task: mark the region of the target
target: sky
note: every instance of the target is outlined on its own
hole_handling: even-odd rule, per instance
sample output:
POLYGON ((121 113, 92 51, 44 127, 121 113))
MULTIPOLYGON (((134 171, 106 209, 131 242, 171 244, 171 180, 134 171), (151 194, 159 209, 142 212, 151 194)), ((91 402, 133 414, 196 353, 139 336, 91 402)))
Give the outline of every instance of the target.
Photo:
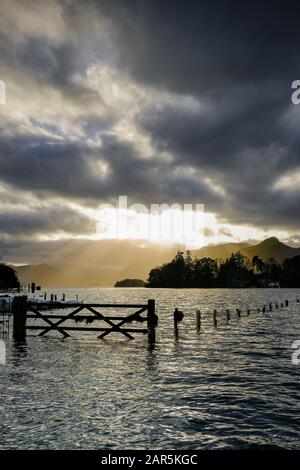
POLYGON ((274 235, 294 246, 300 246, 300 155, 300 107, 291 102, 292 82, 300 78, 298 5, 296 1, 197 1, 117 0, 112 1, 40 0, 0 0, 0 79, 6 85, 6 104, 0 104, 0 234, 9 251, 9 259, 14 262, 28 262, 45 257, 57 243, 65 243, 70 247, 79 240, 93 240, 107 237, 106 212, 98 209, 100 204, 117 205, 119 195, 127 195, 129 204, 205 204, 204 236, 194 240, 195 244, 237 241, 258 241, 274 235))

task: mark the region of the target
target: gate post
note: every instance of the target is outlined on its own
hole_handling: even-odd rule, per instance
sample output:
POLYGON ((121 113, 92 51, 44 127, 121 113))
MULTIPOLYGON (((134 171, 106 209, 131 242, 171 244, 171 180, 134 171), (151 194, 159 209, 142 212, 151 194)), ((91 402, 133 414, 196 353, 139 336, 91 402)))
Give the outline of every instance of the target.
POLYGON ((155 329, 157 325, 158 321, 158 317, 155 313, 155 300, 153 299, 149 299, 148 302, 147 322, 148 324, 148 338, 149 344, 150 346, 154 346, 156 339, 155 329))
POLYGON ((14 298, 12 303, 13 321, 13 336, 16 341, 24 341, 26 337, 26 326, 27 304, 27 296, 18 296, 14 298))

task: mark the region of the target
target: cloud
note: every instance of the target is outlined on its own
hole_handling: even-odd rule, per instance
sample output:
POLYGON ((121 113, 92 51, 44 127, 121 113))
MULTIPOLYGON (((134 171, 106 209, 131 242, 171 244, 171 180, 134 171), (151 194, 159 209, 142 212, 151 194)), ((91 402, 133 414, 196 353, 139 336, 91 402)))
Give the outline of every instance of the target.
POLYGON ((34 235, 46 235, 50 237, 56 234, 65 234, 71 235, 75 233, 79 235, 88 235, 96 230, 95 223, 87 217, 66 207, 53 207, 41 206, 37 210, 7 211, 0 211, 0 233, 18 235, 24 238, 34 235))
MULTIPOLYGON (((0 185, 6 185, 14 198, 10 213, 3 209, 0 215, 6 234, 28 233, 32 236, 53 232, 56 217, 58 229, 74 236, 84 234, 93 229, 93 223, 81 214, 76 224, 76 211, 70 209, 72 202, 87 209, 126 193, 131 202, 152 203, 204 203, 208 212, 214 213, 221 224, 245 225, 260 229, 285 229, 293 236, 300 228, 296 215, 300 200, 295 174, 299 169, 299 109, 290 103, 291 83, 300 76, 297 46, 298 24, 296 3, 267 2, 225 3, 202 2, 114 1, 5 1, 1 5, 0 34, 0 76, 7 84, 7 105, 0 107, 0 185), (22 208, 24 193, 44 205, 40 213, 22 208), (55 209, 51 203, 56 199, 63 205, 55 209)), ((0 203, 5 207, 9 194, 0 193, 0 203)))

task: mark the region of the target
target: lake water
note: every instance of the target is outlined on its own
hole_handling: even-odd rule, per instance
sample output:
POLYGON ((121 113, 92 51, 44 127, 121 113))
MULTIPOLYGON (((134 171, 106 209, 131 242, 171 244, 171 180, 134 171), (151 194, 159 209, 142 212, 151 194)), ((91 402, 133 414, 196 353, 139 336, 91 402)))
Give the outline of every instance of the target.
POLYGON ((0 449, 9 449, 198 449, 241 448, 259 445, 272 445, 290 449, 300 449, 300 367, 292 364, 292 342, 300 339, 300 303, 295 302, 300 292, 294 289, 201 290, 143 289, 112 289, 50 290, 59 294, 66 292, 67 299, 74 299, 77 292, 80 299, 102 303, 125 302, 142 303, 149 298, 155 298, 159 320, 155 350, 148 349, 147 336, 139 335, 132 341, 124 340, 118 335, 109 335, 105 341, 97 340, 95 333, 75 335, 66 339, 56 336, 36 338, 28 335, 26 345, 18 345, 6 338, 6 364, 0 365, 0 449), (271 301, 280 301, 291 300, 289 307, 258 314, 257 308, 271 301), (179 328, 179 339, 175 340, 173 326, 173 311, 176 306, 185 312, 185 317, 179 328), (228 324, 221 312, 217 328, 213 327, 211 311, 215 308, 222 312, 227 308, 232 308, 232 318, 228 324), (200 335, 195 329, 195 312, 198 307, 202 312, 202 322, 200 335), (242 309, 242 318, 238 319, 233 310, 238 307, 242 309), (248 316, 244 313, 247 308, 256 309, 248 316))

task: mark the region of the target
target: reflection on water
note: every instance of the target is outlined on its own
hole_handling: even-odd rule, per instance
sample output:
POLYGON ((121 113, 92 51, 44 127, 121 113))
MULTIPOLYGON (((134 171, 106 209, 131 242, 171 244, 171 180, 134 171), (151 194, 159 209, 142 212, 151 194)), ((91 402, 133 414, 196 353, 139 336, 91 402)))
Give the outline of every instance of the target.
MULTIPOLYGON (((236 448, 270 444, 287 448, 299 448, 300 411, 299 406, 299 386, 300 368, 291 363, 291 343, 300 338, 300 304, 290 303, 289 308, 263 313, 257 312, 257 308, 271 301, 283 302, 286 298, 294 300, 300 294, 295 290, 272 289, 258 290, 203 290, 85 289, 79 292, 79 298, 97 302, 142 302, 150 298, 156 298, 157 312, 160 318, 155 348, 148 344, 146 336, 139 336, 133 341, 124 340, 119 335, 109 336, 103 341, 98 341, 95 334, 72 334, 72 338, 62 339, 57 336, 37 338, 28 335, 26 343, 18 344, 6 339, 6 365, 0 365, 0 401, 1 448, 105 449, 132 448, 152 449, 163 448, 189 448, 194 449, 236 448), (174 337, 173 311, 176 306, 185 312, 185 317, 178 327, 178 339, 174 337), (211 314, 213 307, 218 310, 218 324, 214 328, 211 314), (201 326, 197 332, 196 308, 201 308, 201 326), (225 308, 231 308, 231 320, 226 319, 225 308), (240 320, 234 311, 241 307, 242 315, 240 320), (245 315, 248 307, 252 310, 250 316, 245 315)), ((69 298, 75 298, 75 293, 64 290, 69 298)))

